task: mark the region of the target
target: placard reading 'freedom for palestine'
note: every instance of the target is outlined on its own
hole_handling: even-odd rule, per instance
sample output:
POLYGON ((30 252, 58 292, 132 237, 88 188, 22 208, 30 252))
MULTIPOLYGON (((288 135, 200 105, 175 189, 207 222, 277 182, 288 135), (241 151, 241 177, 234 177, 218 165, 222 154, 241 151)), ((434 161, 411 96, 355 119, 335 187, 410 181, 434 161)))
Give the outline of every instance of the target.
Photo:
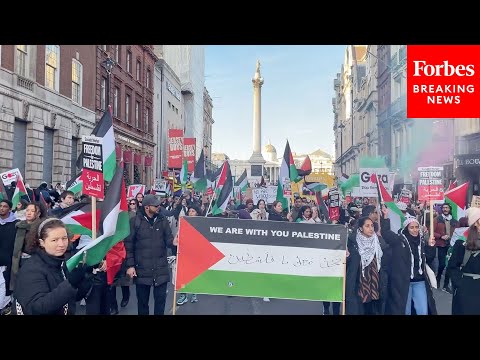
POLYGON ((82 163, 83 168, 82 173, 83 188, 82 189, 83 194, 93 196, 100 199, 104 199, 104 184, 103 167, 102 144, 102 138, 94 136, 83 136, 82 141, 83 152, 82 163))
POLYGON ((343 300, 343 282, 345 265, 347 230, 343 225, 288 223, 248 220, 196 217, 182 217, 180 221, 177 272, 175 286, 178 291, 189 293, 254 297, 265 297, 289 299, 327 301, 339 302, 343 300))

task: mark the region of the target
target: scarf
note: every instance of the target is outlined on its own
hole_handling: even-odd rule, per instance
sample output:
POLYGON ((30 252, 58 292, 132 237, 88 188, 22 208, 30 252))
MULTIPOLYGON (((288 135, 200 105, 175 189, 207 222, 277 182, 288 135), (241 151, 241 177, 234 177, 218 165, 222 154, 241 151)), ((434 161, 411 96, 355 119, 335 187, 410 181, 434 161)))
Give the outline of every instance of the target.
MULTIPOLYGON (((410 238, 415 239, 413 236, 408 233, 408 235, 402 232, 402 235, 405 239, 409 248, 411 257, 411 274, 410 278, 413 279, 414 277, 414 259, 413 250, 407 237, 412 237, 410 238)), ((422 235, 419 234, 420 240, 417 247, 416 251, 418 251, 419 261, 419 269, 418 271, 421 276, 423 272, 422 266, 423 260, 421 249, 422 239, 422 235)), ((404 232, 405 230, 408 232, 405 228, 404 232)))
POLYGON ((378 272, 381 268, 381 258, 383 254, 377 234, 375 233, 370 237, 366 237, 358 228, 356 238, 358 249, 361 258, 362 272, 363 277, 364 275, 364 270, 372 261, 376 256, 378 272))
POLYGON ((452 215, 450 214, 446 216, 443 214, 442 213, 442 218, 443 216, 444 220, 449 221, 451 221, 452 217, 452 215))

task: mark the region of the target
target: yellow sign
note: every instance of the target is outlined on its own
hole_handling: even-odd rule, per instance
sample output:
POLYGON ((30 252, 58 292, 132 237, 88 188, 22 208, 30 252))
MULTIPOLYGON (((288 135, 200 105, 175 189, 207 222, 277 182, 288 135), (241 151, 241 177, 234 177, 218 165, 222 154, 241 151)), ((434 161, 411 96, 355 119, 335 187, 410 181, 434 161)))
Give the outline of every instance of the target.
POLYGON ((304 178, 308 182, 317 182, 321 183, 326 184, 329 188, 334 186, 334 180, 333 176, 332 176, 327 173, 312 173, 304 178))

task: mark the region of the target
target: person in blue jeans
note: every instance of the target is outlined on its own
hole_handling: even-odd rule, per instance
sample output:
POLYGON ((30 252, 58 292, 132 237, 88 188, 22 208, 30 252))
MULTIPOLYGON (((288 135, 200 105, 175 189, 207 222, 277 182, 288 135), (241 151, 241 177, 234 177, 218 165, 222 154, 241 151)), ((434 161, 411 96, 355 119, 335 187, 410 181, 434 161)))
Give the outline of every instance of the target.
POLYGON ((388 244, 392 251, 388 289, 388 294, 385 306, 385 314, 390 315, 412 315, 412 301, 416 315, 436 315, 437 313, 435 301, 432 294, 430 279, 427 273, 427 263, 431 261, 435 256, 435 240, 434 236, 429 236, 426 228, 421 235, 419 221, 414 217, 407 215, 399 235, 392 231, 390 227, 389 210, 382 204, 381 233, 382 237, 388 244))

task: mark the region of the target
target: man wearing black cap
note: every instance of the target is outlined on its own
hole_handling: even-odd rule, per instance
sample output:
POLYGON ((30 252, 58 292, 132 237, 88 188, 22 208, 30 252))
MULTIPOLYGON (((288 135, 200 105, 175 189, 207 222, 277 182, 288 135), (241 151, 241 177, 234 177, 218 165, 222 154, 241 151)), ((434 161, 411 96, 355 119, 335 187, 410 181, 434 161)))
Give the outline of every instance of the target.
POLYGON ((173 249, 173 236, 167 218, 158 212, 161 202, 155 195, 149 194, 143 198, 142 207, 130 221, 130 236, 125 240, 127 273, 131 277, 135 279, 138 308, 138 315, 149 315, 149 307, 150 289, 153 285, 154 303, 154 315, 163 315, 165 310, 167 284, 170 279, 168 262, 167 257, 167 246, 173 249))

